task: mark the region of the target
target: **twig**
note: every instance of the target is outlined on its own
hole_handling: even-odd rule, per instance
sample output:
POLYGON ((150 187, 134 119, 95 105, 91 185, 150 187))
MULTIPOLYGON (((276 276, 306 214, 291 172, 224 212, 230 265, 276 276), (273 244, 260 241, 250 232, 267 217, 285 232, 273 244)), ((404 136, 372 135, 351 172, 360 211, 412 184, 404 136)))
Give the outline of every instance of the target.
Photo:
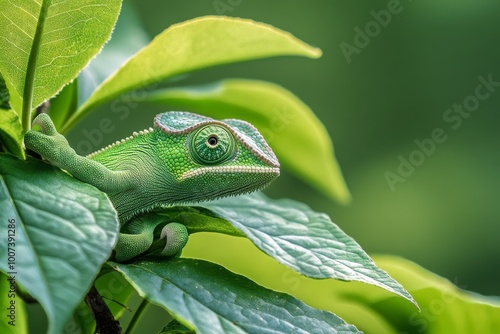
POLYGON ((96 332, 100 334, 121 334, 122 330, 119 321, 115 320, 113 315, 106 304, 101 296, 98 292, 94 285, 92 285, 85 299, 96 322, 96 332))

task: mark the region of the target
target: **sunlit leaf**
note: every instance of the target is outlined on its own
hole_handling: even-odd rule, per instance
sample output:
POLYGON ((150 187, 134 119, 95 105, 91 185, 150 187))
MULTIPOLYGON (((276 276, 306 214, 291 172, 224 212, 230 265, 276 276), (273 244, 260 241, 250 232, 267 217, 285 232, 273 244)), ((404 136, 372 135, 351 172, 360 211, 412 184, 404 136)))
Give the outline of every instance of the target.
MULTIPOLYGON (((121 4, 121 0, 90 0, 83 3, 78 1, 52 0, 43 0, 39 1, 0 1, 0 51, 0 71, 6 79, 11 83, 14 91, 10 93, 26 99, 28 93, 27 88, 33 86, 33 108, 54 95, 65 85, 72 80, 99 51, 110 36, 113 27, 117 19, 121 4)), ((18 113, 21 109, 21 105, 12 105, 18 113)))
POLYGON ((96 106, 130 90, 148 85, 157 84, 161 81, 178 75, 212 66, 255 59, 286 55, 294 55, 315 58, 321 56, 321 51, 306 44, 288 33, 268 25, 244 19, 215 16, 208 16, 187 21, 170 27, 160 34, 148 45, 133 56, 119 69, 95 90, 63 130, 65 131, 75 124, 78 119, 86 114, 96 106))

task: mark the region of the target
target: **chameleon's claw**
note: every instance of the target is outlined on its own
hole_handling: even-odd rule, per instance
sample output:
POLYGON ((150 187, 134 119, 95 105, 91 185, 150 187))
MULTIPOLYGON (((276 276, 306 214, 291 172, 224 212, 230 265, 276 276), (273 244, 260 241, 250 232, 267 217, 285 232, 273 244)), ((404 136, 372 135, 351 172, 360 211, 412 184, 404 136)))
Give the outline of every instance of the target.
POLYGON ((69 145, 66 139, 61 134, 52 135, 48 135, 41 132, 30 130, 25 135, 24 141, 27 148, 41 155, 50 162, 60 167, 64 166, 64 159, 74 154, 74 150, 69 145))
POLYGON ((164 226, 162 230, 160 235, 160 239, 166 238, 166 244, 164 248, 160 254, 166 256, 171 256, 175 255, 181 251, 187 243, 188 239, 188 233, 187 229, 184 224, 175 223, 171 223, 164 226))
POLYGON ((75 154, 74 150, 72 149, 64 136, 58 133, 50 117, 46 114, 39 114, 32 123, 41 126, 41 132, 32 130, 28 131, 25 135, 24 140, 26 147, 39 154, 52 163, 62 168, 65 167, 65 162, 75 154))

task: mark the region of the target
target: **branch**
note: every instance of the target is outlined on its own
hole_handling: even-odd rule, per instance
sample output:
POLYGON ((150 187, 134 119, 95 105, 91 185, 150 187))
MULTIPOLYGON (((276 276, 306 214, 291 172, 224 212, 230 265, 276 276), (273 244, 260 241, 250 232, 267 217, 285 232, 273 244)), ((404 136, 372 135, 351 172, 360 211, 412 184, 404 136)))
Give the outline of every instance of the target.
POLYGON ((103 299, 98 292, 94 285, 92 285, 85 299, 96 322, 96 332, 102 334, 121 334, 122 330, 119 321, 115 320, 113 315, 106 304, 103 299))

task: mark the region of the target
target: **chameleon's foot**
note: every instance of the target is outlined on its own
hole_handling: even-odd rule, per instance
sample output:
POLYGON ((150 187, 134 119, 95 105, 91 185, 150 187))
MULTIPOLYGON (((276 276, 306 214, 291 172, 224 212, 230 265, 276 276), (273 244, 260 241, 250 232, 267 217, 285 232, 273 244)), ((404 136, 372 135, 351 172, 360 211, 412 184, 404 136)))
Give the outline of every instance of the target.
POLYGON ((67 156, 70 156, 75 154, 74 150, 69 145, 65 137, 58 133, 50 117, 46 114, 40 114, 33 120, 33 125, 39 125, 41 129, 41 132, 32 130, 28 131, 25 135, 24 141, 27 148, 43 156, 45 159, 54 164, 60 166, 67 156))
POLYGON ((160 235, 160 239, 166 238, 166 244, 164 248, 160 254, 164 256, 174 256, 182 250, 186 244, 188 240, 188 233, 187 229, 184 224, 174 223, 169 223, 163 227, 160 235))
POLYGON ((161 222, 162 216, 158 216, 160 219, 150 221, 144 224, 139 218, 128 223, 118 237, 118 241, 115 247, 115 260, 119 262, 124 262, 132 259, 142 254, 146 254, 165 256, 173 256, 178 254, 186 244, 188 239, 188 232, 184 225, 177 223, 169 223, 163 227, 158 238, 153 243, 155 227, 161 222))

